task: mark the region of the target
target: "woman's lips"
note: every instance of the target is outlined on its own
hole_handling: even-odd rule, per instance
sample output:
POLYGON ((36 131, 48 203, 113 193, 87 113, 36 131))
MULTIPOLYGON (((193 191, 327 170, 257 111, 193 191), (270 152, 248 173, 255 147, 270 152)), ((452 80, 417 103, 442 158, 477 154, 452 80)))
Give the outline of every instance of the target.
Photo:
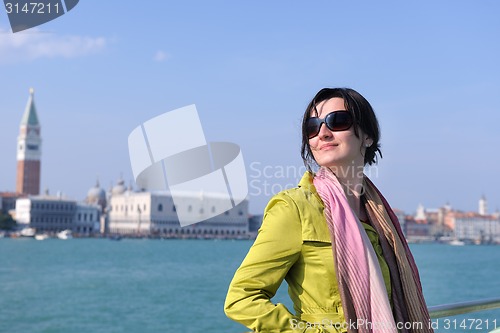
POLYGON ((328 143, 330 144, 325 144, 321 146, 320 145, 320 150, 328 150, 333 149, 338 146, 338 144, 334 144, 328 143))

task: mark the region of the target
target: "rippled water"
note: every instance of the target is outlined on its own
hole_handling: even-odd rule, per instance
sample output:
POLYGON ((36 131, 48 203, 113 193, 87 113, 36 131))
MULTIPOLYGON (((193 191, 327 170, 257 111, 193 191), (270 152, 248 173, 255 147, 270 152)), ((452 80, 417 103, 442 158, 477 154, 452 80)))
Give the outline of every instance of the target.
MULTIPOLYGON (((0 332, 101 332, 105 333, 120 332, 244 332, 246 328, 226 318, 223 312, 223 304, 228 284, 252 242, 248 241, 181 240, 130 240, 112 241, 105 239, 75 239, 64 241, 53 239, 38 241, 31 239, 0 239, 0 332)), ((446 245, 428 244, 411 246, 420 269, 424 290, 428 305, 433 305, 500 296, 500 246, 472 246, 454 247, 446 245)), ((452 318, 490 319, 497 318, 500 327, 500 310, 452 318)), ((286 286, 281 288, 275 299, 288 305, 286 286)), ((438 332, 465 331, 477 332, 482 330, 444 329, 444 322, 440 322, 438 332)))

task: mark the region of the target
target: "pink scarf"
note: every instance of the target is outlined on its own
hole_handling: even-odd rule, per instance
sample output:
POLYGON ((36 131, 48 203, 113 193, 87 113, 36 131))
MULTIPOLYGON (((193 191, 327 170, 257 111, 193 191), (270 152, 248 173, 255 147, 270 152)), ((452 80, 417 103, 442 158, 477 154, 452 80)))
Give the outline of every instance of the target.
POLYGON ((397 223, 391 209, 372 183, 366 179, 364 186, 366 201, 365 206, 372 223, 378 232, 391 275, 392 290, 395 314, 393 314, 377 256, 369 239, 362 225, 350 207, 344 192, 334 173, 329 168, 321 168, 315 176, 313 182, 325 206, 324 213, 330 232, 336 272, 342 304, 349 332, 385 332, 391 333, 402 332, 433 332, 429 327, 429 319, 415 263, 397 223), (414 324, 412 329, 401 328, 405 323, 414 324), (386 252, 392 252, 389 256, 386 252))

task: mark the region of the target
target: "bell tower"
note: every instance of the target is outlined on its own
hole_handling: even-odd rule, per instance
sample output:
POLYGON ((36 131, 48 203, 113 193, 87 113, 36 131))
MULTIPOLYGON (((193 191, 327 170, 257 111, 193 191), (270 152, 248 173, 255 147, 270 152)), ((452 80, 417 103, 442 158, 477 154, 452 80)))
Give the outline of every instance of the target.
POLYGON ((486 198, 483 194, 479 201, 479 208, 478 213, 481 215, 487 215, 487 202, 486 198))
POLYGON ((20 125, 20 131, 17 142, 17 169, 16 192, 23 194, 38 195, 40 191, 41 147, 41 130, 34 102, 34 91, 31 87, 29 98, 20 125))

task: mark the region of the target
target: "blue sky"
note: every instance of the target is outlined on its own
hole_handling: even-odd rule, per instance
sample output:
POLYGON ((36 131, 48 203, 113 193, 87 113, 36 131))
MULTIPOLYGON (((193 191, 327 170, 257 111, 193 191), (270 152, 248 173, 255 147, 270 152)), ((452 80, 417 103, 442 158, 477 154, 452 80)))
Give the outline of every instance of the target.
POLYGON ((157 115, 190 104, 196 104, 208 141, 226 141, 240 144, 246 164, 250 187, 250 212, 260 214, 272 193, 298 182, 303 169, 300 157, 300 118, 307 103, 321 87, 348 86, 361 92, 373 105, 381 125, 383 158, 372 173, 373 179, 394 207, 413 213, 419 203, 430 208, 449 203, 456 209, 476 210, 479 197, 484 194, 489 202, 490 212, 500 207, 499 153, 500 47, 500 4, 496 1, 421 1, 412 3, 353 1, 272 2, 184 1, 121 2, 82 0, 73 10, 60 18, 24 32, 12 34, 5 12, 0 14, 0 191, 15 190, 16 144, 20 121, 29 95, 29 88, 33 87, 43 136, 42 188, 65 193, 70 198, 83 199, 97 177, 106 189, 121 176, 128 183, 133 180, 128 154, 127 136, 136 126, 157 115))

